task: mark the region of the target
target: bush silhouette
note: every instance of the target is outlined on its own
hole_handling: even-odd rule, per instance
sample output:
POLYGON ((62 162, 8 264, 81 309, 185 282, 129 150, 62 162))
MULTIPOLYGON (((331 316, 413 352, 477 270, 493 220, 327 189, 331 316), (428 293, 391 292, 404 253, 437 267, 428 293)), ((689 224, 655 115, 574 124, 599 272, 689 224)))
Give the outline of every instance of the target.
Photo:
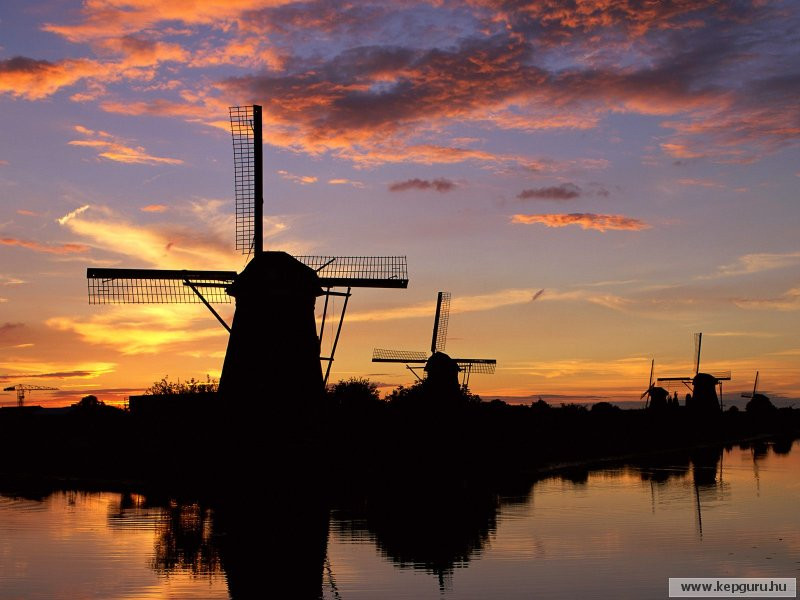
POLYGON ((216 392, 218 389, 218 380, 210 377, 207 373, 205 382, 193 378, 182 383, 179 378, 176 382, 169 381, 169 375, 165 376, 145 390, 144 395, 179 395, 196 394, 210 392, 216 392))
POLYGON ((346 380, 341 380, 328 389, 328 395, 336 405, 344 407, 361 407, 380 402, 380 396, 376 384, 365 378, 352 377, 346 380))

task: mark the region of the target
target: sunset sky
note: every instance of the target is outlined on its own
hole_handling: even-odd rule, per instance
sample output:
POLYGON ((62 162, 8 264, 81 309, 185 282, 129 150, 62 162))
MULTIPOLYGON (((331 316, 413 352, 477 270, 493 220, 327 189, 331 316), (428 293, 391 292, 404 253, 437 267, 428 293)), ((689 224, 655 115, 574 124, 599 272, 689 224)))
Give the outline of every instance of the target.
MULTIPOLYGON (((219 376, 228 335, 202 305, 88 305, 86 267, 242 269, 245 258, 234 250, 232 149, 227 106, 257 103, 264 106, 265 247, 297 254, 407 255, 410 281, 408 290, 356 290, 349 307, 331 380, 363 375, 390 388, 413 381, 402 365, 372 364, 372 347, 427 351, 438 289, 454 294, 447 351, 454 356, 497 358, 497 374, 472 377, 472 390, 485 396, 543 397, 552 402, 639 399, 654 357, 657 376, 690 374, 694 332, 704 331, 702 368, 734 372, 724 391, 730 398, 751 387, 757 369, 763 392, 789 402, 800 397, 800 206, 800 7, 796 2, 685 0, 469 0, 391 1, 169 0, 30 1, 0 3, 0 373, 3 386, 26 383, 59 387, 60 392, 35 394, 28 403, 67 404, 90 392, 114 403, 162 378, 219 376)), ((0 405, 15 404, 14 394, 6 393, 0 405)))

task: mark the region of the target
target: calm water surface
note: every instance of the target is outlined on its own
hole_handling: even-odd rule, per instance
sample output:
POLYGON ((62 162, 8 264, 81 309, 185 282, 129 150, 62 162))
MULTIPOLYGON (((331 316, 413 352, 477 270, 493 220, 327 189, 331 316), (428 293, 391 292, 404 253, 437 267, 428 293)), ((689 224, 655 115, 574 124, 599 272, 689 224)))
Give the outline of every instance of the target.
POLYGON ((265 498, 245 498, 230 509, 131 494, 85 492, 0 492, 0 599, 125 598, 266 598, 275 589, 292 586, 300 597, 340 599, 631 598, 666 598, 667 577, 799 576, 800 572, 800 443, 705 450, 611 469, 581 471, 506 488, 426 486, 423 490, 399 487, 336 500, 307 514, 290 503, 266 506, 265 498))

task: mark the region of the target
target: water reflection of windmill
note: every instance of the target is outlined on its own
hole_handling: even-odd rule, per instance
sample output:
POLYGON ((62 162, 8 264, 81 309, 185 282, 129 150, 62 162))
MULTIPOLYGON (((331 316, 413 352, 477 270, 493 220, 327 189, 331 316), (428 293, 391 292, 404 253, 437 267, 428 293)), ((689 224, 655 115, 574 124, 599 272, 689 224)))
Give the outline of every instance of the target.
POLYGON ((690 376, 668 377, 661 377, 657 379, 657 383, 666 382, 681 382, 691 391, 691 395, 687 397, 687 407, 694 408, 704 411, 719 411, 722 407, 722 381, 731 380, 731 371, 708 373, 700 373, 700 364, 702 341, 702 333, 695 333, 694 375, 690 376), (717 385, 719 389, 719 397, 716 391, 717 385))
POLYGON ((417 373, 417 369, 423 368, 429 378, 432 371, 454 369, 456 374, 460 372, 462 376, 462 387, 467 388, 471 374, 494 374, 496 366, 496 359, 462 358, 451 358, 444 353, 447 339, 451 294, 439 291, 438 295, 431 342, 431 355, 427 356, 424 352, 383 349, 374 348, 372 362, 381 362, 402 363, 413 373, 418 380, 422 380, 421 376, 417 373))
POLYGON ((353 287, 406 288, 408 283, 406 259, 400 256, 377 257, 301 256, 293 257, 284 252, 263 251, 263 184, 261 106, 230 108, 235 175, 236 249, 252 259, 240 273, 229 271, 138 269, 87 269, 90 304, 139 303, 203 303, 230 334, 219 386, 220 395, 263 394, 312 396, 320 393, 329 375, 349 298, 353 287), (325 295, 325 314, 330 296, 345 297, 329 357, 319 357, 326 321, 324 313, 318 333, 314 310, 316 298, 325 295), (213 307, 211 303, 230 303, 230 296, 237 300, 233 323, 229 326, 213 307), (320 360, 328 362, 324 379, 320 366, 320 360))
POLYGON ((697 519, 698 533, 701 541, 703 537, 702 502, 715 502, 725 499, 726 485, 723 480, 723 465, 724 449, 720 447, 707 447, 693 449, 690 455, 692 468, 695 508, 697 519))

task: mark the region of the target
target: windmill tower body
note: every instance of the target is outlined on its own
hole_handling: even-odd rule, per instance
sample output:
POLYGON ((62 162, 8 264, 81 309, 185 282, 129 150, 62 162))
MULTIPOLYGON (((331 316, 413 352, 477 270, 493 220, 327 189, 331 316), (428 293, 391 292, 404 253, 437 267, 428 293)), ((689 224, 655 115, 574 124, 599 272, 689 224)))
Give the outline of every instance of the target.
POLYGON ((435 352, 425 363, 424 370, 426 374, 424 385, 433 396, 439 398, 450 398, 458 395, 460 389, 459 380, 459 373, 462 371, 457 362, 448 355, 443 352, 435 352))
POLYGON ((219 385, 220 395, 245 399, 249 393, 262 399, 272 397, 279 399, 319 397, 323 390, 323 380, 320 362, 320 350, 315 318, 315 299, 323 294, 318 277, 315 271, 284 252, 263 252, 253 259, 228 289, 228 293, 235 298, 236 307, 219 385))

